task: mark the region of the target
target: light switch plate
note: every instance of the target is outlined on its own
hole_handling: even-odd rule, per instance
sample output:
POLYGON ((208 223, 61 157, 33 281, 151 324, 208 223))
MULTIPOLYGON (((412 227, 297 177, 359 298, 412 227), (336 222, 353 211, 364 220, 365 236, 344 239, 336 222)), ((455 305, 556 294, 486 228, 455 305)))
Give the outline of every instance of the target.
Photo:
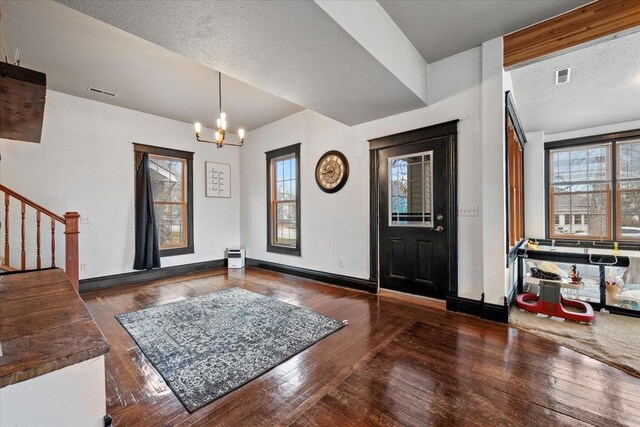
POLYGON ((460 216, 473 217, 478 217, 479 215, 479 206, 475 205, 477 206, 468 207, 470 206, 465 207, 461 207, 460 206, 458 215, 460 216))

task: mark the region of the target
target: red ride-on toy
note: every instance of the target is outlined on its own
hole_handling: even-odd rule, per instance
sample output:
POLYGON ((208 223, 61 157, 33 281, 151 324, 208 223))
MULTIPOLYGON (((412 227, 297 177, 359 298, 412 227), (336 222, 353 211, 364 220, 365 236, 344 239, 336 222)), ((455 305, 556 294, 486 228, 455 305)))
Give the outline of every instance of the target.
POLYGON ((539 284, 540 288, 539 296, 532 293, 524 293, 517 296, 516 303, 517 307, 529 312, 543 314, 578 322, 591 323, 595 321, 595 315, 593 309, 590 304, 581 301, 566 299, 561 295, 561 284, 549 281, 540 280, 539 284), (581 311, 568 311, 564 307, 570 307, 579 309, 581 311))

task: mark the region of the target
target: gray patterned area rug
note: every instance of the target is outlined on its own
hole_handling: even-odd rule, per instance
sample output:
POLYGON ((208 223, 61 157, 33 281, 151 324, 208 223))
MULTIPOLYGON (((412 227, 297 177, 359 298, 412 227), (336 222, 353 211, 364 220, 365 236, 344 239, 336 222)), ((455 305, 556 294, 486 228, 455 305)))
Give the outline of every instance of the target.
POLYGON ((257 377, 344 326, 343 322, 278 300, 238 288, 231 288, 177 302, 116 316, 189 412, 193 411, 257 377))

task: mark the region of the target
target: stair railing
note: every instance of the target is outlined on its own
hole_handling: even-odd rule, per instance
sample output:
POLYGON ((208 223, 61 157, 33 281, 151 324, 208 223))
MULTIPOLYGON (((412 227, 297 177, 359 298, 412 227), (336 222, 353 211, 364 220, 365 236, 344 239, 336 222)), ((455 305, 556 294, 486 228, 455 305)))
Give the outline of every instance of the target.
POLYGON ((0 192, 4 193, 4 255, 0 261, 0 269, 10 271, 27 270, 26 213, 28 207, 35 209, 36 215, 35 220, 36 232, 36 269, 56 267, 56 224, 64 225, 65 243, 65 271, 69 279, 77 290, 79 286, 79 278, 78 225, 80 215, 76 212, 67 212, 62 217, 28 199, 5 186, 0 184, 0 192), (11 265, 10 229, 10 209, 12 197, 20 203, 20 267, 11 265), (48 266, 44 266, 41 255, 41 232, 42 227, 48 227, 47 232, 51 232, 51 258, 48 266))

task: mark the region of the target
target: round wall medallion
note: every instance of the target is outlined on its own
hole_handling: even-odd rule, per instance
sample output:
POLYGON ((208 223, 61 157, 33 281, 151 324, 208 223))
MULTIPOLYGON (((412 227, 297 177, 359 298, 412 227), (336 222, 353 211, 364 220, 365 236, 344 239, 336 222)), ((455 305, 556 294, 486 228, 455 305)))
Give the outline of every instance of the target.
POLYGON ((317 164, 315 172, 316 181, 321 190, 328 193, 333 193, 338 191, 346 184, 349 173, 349 167, 347 159, 341 152, 335 150, 331 150, 322 155, 317 164))

